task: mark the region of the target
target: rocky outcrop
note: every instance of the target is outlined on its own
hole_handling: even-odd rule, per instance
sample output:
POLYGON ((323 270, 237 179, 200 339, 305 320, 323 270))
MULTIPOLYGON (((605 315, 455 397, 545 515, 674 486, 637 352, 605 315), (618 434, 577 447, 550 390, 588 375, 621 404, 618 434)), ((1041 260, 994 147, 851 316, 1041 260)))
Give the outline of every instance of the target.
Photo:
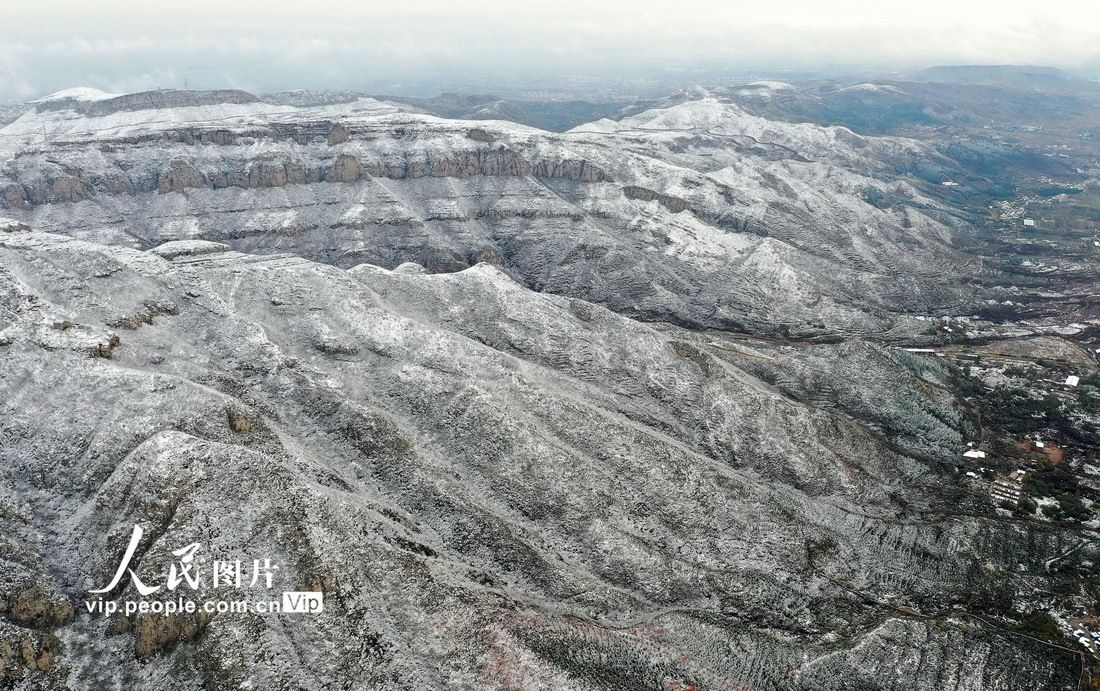
POLYGON ((74 609, 71 603, 59 593, 32 583, 23 586, 10 593, 0 592, 0 616, 5 616, 14 623, 22 627, 47 631, 51 631, 70 622, 74 614, 74 609))
POLYGON ((78 175, 62 173, 56 176, 38 179, 19 186, 10 186, 6 189, 3 200, 7 208, 24 208, 29 205, 34 206, 56 203, 71 203, 85 200, 93 195, 90 183, 78 175))
POLYGON ((624 195, 629 199, 644 201, 655 201, 659 203, 671 212, 676 213, 690 209, 691 205, 688 201, 674 196, 663 194, 647 188, 636 186, 628 186, 623 188, 624 195))
POLYGON ((766 227, 757 220, 742 215, 732 209, 717 209, 704 205, 695 205, 682 198, 657 192, 640 186, 628 186, 623 189, 623 195, 629 199, 644 201, 655 201, 672 213, 679 213, 686 210, 692 212, 695 216, 708 223, 727 231, 746 233, 766 237, 768 233, 766 227))
POLYGON ((283 164, 260 162, 250 167, 246 188, 258 188, 281 187, 286 185, 292 180, 297 184, 304 182, 304 175, 299 167, 283 164))
POLYGON ((437 160, 410 161, 406 164, 404 170, 387 168, 384 174, 388 177, 398 178, 431 176, 442 177, 507 176, 522 176, 531 175, 532 165, 515 152, 505 146, 490 149, 480 148, 437 160))
POLYGON ((153 324, 155 318, 162 316, 174 316, 178 314, 178 307, 170 303, 163 304, 153 303, 146 303, 139 312, 108 321, 108 327, 134 330, 146 325, 153 324))
POLYGON ((134 641, 134 653, 139 660, 147 660, 153 656, 171 651, 178 645, 191 641, 201 635, 212 619, 212 614, 200 611, 190 615, 170 615, 155 613, 138 615, 133 625, 134 641))
POLYGON ((30 201, 28 197, 27 192, 23 185, 16 183, 10 183, 0 188, 0 207, 11 209, 24 209, 30 207, 30 201))
MULTIPOLYGON (((30 632, 17 633, 0 628, 0 686, 15 688, 17 683, 29 677, 43 681, 49 679, 61 647, 57 637, 51 634, 41 634, 30 632)), ((41 688, 61 688, 58 686, 41 686, 41 688)))
POLYGON ((487 130, 480 128, 471 128, 466 133, 466 137, 475 141, 490 143, 496 141, 496 136, 487 130))
POLYGON ((329 146, 333 146, 348 141, 350 137, 349 131, 341 125, 336 124, 329 132, 327 136, 326 141, 329 146))
POLYGON ((348 155, 340 155, 322 175, 321 178, 326 182, 354 183, 363 175, 363 169, 359 161, 356 157, 348 155))
POLYGON ((538 177, 556 179, 563 179, 582 182, 607 182, 611 180, 610 176, 597 166, 587 161, 579 159, 570 159, 555 161, 543 159, 537 162, 533 169, 532 174, 538 177))
POLYGON ((30 232, 31 228, 24 223, 12 219, 0 217, 0 232, 7 233, 15 233, 30 232))
POLYGON ((189 188, 199 188, 208 186, 208 179, 202 172, 186 161, 174 160, 167 171, 160 176, 157 188, 161 194, 176 192, 189 188))
MULTIPOLYGON (((53 631, 72 622, 74 617, 74 608, 71 602, 55 589, 35 583, 30 573, 8 561, 5 566, 8 573, 0 574, 0 687, 11 688, 18 682, 27 678, 43 680, 54 677, 56 657, 61 653, 61 646, 53 631), (5 583, 12 575, 13 565, 15 573, 23 573, 22 577, 5 583)), ((7 547, 4 542, 0 537, 0 546, 7 547)), ((0 512, 4 508, 0 502, 0 512)))
POLYGON ((171 130, 155 135, 143 135, 131 136, 121 140, 128 144, 147 144, 159 141, 163 141, 186 145, 207 145, 230 146, 239 143, 241 139, 248 137, 263 136, 269 136, 269 133, 262 130, 249 133, 223 129, 197 128, 181 128, 171 130))

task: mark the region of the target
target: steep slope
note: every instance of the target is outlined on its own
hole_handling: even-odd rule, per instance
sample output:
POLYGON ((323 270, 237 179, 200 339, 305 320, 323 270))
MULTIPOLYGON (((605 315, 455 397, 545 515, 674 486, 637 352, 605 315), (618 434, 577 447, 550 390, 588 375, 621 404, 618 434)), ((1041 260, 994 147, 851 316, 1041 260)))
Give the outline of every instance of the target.
MULTIPOLYGON (((23 651, 2 666, 7 677, 46 687, 459 688, 681 688, 834 689, 873 686, 896 689, 1074 688, 1074 656, 1030 639, 1005 635, 965 613, 970 604, 1055 587, 1045 562, 1073 547, 1092 560, 1096 550, 1057 528, 943 513, 940 438, 911 442, 926 460, 898 451, 858 419, 791 399, 800 367, 775 386, 744 368, 725 338, 644 325, 582 300, 532 292, 489 264, 436 276, 408 263, 395 271, 365 264, 347 270, 286 254, 249 255, 209 241, 175 241, 147 251, 96 244, 7 224, 0 238, 0 381, 4 443, 0 447, 1 601, 27 603, 0 613, 0 650, 23 651), (327 609, 320 615, 91 616, 70 604, 110 577, 135 522, 145 527, 136 569, 148 582, 166 570, 174 549, 195 540, 214 558, 243 554, 272 558, 282 588, 324 591, 327 609)), ((889 406, 919 406, 952 419, 952 401, 924 393, 927 374, 891 358, 901 376, 865 385, 889 406)), ((885 350, 835 353, 855 369, 885 350)))

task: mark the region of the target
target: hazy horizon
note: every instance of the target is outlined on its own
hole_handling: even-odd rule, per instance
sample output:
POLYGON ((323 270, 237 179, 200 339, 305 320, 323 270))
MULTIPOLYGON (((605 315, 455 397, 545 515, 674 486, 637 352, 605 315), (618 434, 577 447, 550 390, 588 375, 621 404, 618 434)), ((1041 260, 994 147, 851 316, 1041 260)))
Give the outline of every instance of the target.
POLYGON ((690 0, 671 6, 650 2, 563 2, 533 8, 510 3, 420 1, 393 7, 340 0, 304 17, 298 4, 244 0, 230 4, 195 0, 185 14, 159 6, 114 0, 79 6, 60 0, 45 0, 32 4, 6 5, 0 12, 0 102, 27 100, 67 87, 86 86, 120 92, 162 88, 238 88, 259 92, 290 88, 419 91, 450 88, 472 90, 516 83, 552 85, 593 81, 687 82, 698 76, 794 73, 902 73, 941 64, 1021 64, 1059 66, 1095 77, 1100 71, 1100 7, 1067 0, 1052 0, 1039 9, 1029 2, 956 2, 929 0, 918 7, 850 0, 823 3, 804 0, 776 0, 766 3, 718 3, 690 0))

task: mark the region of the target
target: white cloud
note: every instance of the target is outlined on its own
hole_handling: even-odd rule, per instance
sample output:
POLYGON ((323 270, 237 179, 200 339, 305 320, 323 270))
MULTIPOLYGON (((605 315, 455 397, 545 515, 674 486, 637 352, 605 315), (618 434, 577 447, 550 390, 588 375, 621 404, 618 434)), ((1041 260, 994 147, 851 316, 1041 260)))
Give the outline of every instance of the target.
POLYGON ((802 68, 849 64, 912 67, 946 63, 1026 63, 1065 66, 1100 65, 1100 3, 1071 0, 923 0, 919 3, 858 0, 677 0, 559 0, 553 3, 458 0, 408 0, 402 3, 332 0, 306 12, 298 0, 192 0, 184 13, 176 6, 130 0, 107 0, 77 4, 67 0, 37 0, 33 3, 5 2, 0 9, 0 99, 23 98, 26 94, 96 81, 140 84, 188 78, 203 85, 250 84, 261 86, 360 86, 369 79, 424 79, 562 72, 612 75, 620 70, 724 64, 733 67, 786 66, 802 68))

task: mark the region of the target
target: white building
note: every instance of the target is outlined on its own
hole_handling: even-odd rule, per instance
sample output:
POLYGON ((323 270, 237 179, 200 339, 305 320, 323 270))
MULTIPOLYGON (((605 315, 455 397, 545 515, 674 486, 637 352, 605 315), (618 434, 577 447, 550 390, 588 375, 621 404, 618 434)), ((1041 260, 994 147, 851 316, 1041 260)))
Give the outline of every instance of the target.
POLYGON ((969 458, 985 458, 987 454, 983 451, 971 449, 963 453, 963 456, 969 458))
POLYGON ((1006 502, 1017 506, 1022 496, 1018 485, 1002 480, 997 480, 991 485, 990 494, 995 501, 1006 502))
POLYGON ((1076 387, 1079 383, 1079 377, 1076 375, 1071 375, 1066 378, 1065 385, 1067 386, 1076 387))
POLYGON ((1026 227, 1035 227, 1036 224, 1034 219, 1023 219, 1023 225, 1026 227))

